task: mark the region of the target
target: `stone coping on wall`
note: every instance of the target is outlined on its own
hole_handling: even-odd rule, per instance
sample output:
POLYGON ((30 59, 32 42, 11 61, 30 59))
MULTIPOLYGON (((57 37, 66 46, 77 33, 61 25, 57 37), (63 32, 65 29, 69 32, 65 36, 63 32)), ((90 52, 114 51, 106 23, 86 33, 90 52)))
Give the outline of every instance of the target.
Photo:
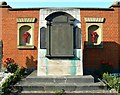
MULTIPOLYGON (((111 10, 110 11, 114 9, 110 8, 86 8, 72 7, 67 7, 69 8, 65 7, 66 8, 63 7, 58 9, 73 9, 87 10, 109 10, 107 11, 111 10)), ((57 7, 52 7, 54 8, 50 7, 46 7, 44 8, 9 8, 10 11, 14 11, 18 10, 16 11, 23 10, 34 10, 47 9, 57 9, 59 8, 57 7)))

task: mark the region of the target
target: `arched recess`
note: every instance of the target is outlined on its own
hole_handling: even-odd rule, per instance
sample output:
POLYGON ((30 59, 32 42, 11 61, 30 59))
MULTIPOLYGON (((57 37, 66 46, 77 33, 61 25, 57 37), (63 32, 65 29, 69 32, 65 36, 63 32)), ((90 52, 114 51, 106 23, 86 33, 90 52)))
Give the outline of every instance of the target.
POLYGON ((99 48, 103 48, 103 42, 102 44, 103 40, 103 23, 105 22, 105 18, 91 18, 87 17, 86 19, 85 17, 86 27, 86 47, 91 48, 95 48, 93 47, 99 48))
POLYGON ((20 23, 19 25, 18 23, 18 31, 17 35, 18 33, 17 40, 17 48, 22 49, 33 49, 34 47, 34 24, 29 24, 25 23, 25 24, 20 23), (29 34, 28 35, 27 39, 26 37, 26 42, 25 39, 25 33, 29 34))
POLYGON ((94 44, 99 44, 100 43, 100 39, 99 35, 102 34, 99 32, 101 32, 98 25, 92 25, 88 27, 88 42, 89 44, 93 44, 96 43, 94 44), (95 41, 93 43, 92 41, 92 35, 94 31, 96 33, 95 37, 95 41))
POLYGON ((25 26, 21 26, 19 29, 19 45, 22 46, 31 45, 32 43, 31 36, 32 32, 32 28, 28 25, 23 25, 25 26), (24 36, 25 32, 28 32, 30 34, 27 39, 27 42, 24 42, 24 36))
POLYGON ((35 18, 17 18, 17 48, 20 49, 33 49, 34 47, 34 28, 35 18))
POLYGON ((94 47, 96 47, 94 46, 102 48, 103 46, 103 42, 102 44, 103 38, 103 28, 101 23, 86 23, 86 27, 87 25, 86 30, 86 38, 87 44, 86 42, 87 47, 92 47, 90 46, 94 47), (93 40, 94 38, 94 42, 93 40))

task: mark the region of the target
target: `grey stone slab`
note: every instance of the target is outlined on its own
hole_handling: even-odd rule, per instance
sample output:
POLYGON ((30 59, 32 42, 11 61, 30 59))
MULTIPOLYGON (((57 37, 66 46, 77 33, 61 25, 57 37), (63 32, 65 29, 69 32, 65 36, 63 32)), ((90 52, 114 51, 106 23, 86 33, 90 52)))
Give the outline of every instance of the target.
POLYGON ((36 72, 37 73, 35 70, 34 72, 29 75, 26 79, 27 81, 32 82, 45 82, 46 84, 46 82, 50 83, 48 82, 53 83, 53 82, 56 83, 87 83, 85 82, 89 83, 93 83, 94 82, 94 78, 90 75, 84 76, 37 76, 36 72))
MULTIPOLYGON (((96 90, 94 91, 83 91, 71 92, 67 92, 66 90, 64 94, 61 95, 120 95, 117 93, 111 93, 110 91, 102 90, 96 90)), ((23 91, 21 95, 59 95, 54 92, 49 91, 45 92, 37 91, 23 91)))
POLYGON ((48 82, 49 84, 49 82, 53 83, 54 81, 54 79, 52 78, 30 78, 28 79, 27 80, 27 81, 32 82, 46 82, 44 83, 48 82))
POLYGON ((98 83, 96 84, 92 83, 88 84, 90 83, 78 83, 80 84, 76 83, 78 84, 74 83, 29 83, 25 82, 27 83, 21 83, 15 86, 22 86, 23 88, 23 90, 28 91, 32 91, 30 90, 35 91, 52 91, 59 90, 63 89, 67 91, 74 91, 89 90, 100 90, 101 88, 101 90, 105 89, 105 86, 98 83))
POLYGON ((67 78, 66 81, 68 83, 87 83, 85 82, 89 83, 93 83, 94 81, 94 79, 92 78, 67 78))
MULTIPOLYGON (((110 94, 110 93, 67 93, 62 95, 119 95, 119 94, 113 94, 112 93, 110 94)), ((54 93, 35 93, 33 94, 33 93, 30 93, 28 94, 28 93, 22 93, 21 95, 58 95, 54 93)), ((59 95, 59 94, 58 94, 59 95)))
POLYGON ((16 87, 23 87, 23 91, 21 95, 57 95, 55 93, 55 91, 59 91, 63 89, 68 93, 64 95, 71 95, 71 94, 75 95, 79 94, 77 95, 118 95, 113 93, 112 94, 108 91, 107 93, 107 88, 105 84, 102 82, 100 82, 94 83, 94 79, 91 75, 85 76, 36 76, 36 71, 35 71, 29 75, 26 79, 22 79, 22 81, 20 81, 17 85, 16 83, 16 87), (36 92, 34 93, 29 93, 29 91, 36 92), (105 90, 104 92, 100 92, 101 90, 105 90), (49 92, 53 92, 51 93, 49 94, 49 92), (89 92, 91 91, 92 93, 89 92), (24 93, 25 92, 27 93, 24 93))
POLYGON ((44 86, 23 86, 23 91, 44 91, 44 86))
POLYGON ((95 81, 92 79, 88 78, 84 79, 86 78, 28 78, 27 81, 32 82, 46 82, 50 83, 48 82, 53 83, 53 82, 56 83, 87 83, 85 82, 89 83, 93 83, 95 81))

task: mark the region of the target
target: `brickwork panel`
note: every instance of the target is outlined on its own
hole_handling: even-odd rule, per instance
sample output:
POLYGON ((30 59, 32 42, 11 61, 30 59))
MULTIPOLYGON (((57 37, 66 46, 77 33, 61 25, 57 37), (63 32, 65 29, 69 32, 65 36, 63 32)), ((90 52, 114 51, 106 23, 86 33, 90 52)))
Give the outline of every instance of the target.
MULTIPOLYGON (((114 68, 119 68, 120 62, 119 64, 120 60, 119 54, 120 55, 119 51, 120 47, 120 31, 117 30, 120 29, 120 24, 118 26, 118 8, 114 8, 114 10, 93 10, 95 9, 91 10, 80 10, 82 27, 82 38, 83 54, 83 60, 84 68, 97 68, 95 67, 99 68, 100 66, 101 60, 105 60, 107 62, 111 62, 114 68), (84 19, 86 17, 103 18, 105 18, 105 22, 103 24, 103 48, 87 48, 85 47, 86 37, 86 23, 84 19)), ((120 23, 120 19, 119 22, 120 23)), ((119 13, 120 15, 120 12, 119 13)))
POLYGON ((6 8, 1 9, 3 10, 2 15, 2 31, 3 47, 3 60, 9 57, 14 59, 16 63, 20 66, 28 67, 33 68, 34 68, 37 61, 38 53, 37 49, 38 45, 38 39, 39 23, 39 10, 21 10, 11 11, 6 8), (21 50, 17 49, 17 23, 16 19, 21 17, 26 17, 30 18, 31 17, 36 18, 36 21, 34 25, 34 43, 35 41, 34 46, 36 47, 32 50, 21 50))

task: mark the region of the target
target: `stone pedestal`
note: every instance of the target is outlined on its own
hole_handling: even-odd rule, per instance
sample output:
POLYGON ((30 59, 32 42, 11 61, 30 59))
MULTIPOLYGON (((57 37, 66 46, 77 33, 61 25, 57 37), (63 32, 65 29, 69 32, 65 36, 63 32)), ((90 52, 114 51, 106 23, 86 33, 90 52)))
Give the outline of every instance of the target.
MULTIPOLYGON (((79 75, 83 75, 83 71, 82 58, 82 44, 79 49, 75 49, 73 50, 74 56, 73 58, 59 58, 61 57, 57 58, 48 58, 46 57, 47 51, 47 49, 41 49, 40 44, 41 46, 40 41, 41 43, 40 38, 41 36, 39 32, 38 49, 38 62, 37 75, 40 76, 55 75, 53 76, 57 75, 61 76, 70 75, 74 75, 72 76, 79 75)), ((55 12, 60 12, 58 11, 64 12, 70 15, 75 19, 77 19, 73 22, 74 26, 76 26, 81 29, 80 20, 80 10, 78 9, 74 9, 74 8, 72 9, 41 9, 40 12, 40 26, 39 24, 40 29, 44 27, 47 28, 47 21, 45 19, 46 17, 55 12)), ((82 41, 81 38, 78 40, 82 41)))
MULTIPOLYGON (((59 76, 64 75, 81 75, 83 74, 82 69, 82 63, 80 59, 79 58, 65 59, 60 58, 62 59, 49 59, 44 57, 40 57, 39 60, 38 68, 37 73, 38 76, 49 75, 61 75, 59 76)), ((44 53, 39 53, 43 55, 47 53, 44 52, 47 50, 42 50, 44 51, 40 51, 44 53)), ((79 51, 78 51, 79 53, 81 52, 79 51)))

